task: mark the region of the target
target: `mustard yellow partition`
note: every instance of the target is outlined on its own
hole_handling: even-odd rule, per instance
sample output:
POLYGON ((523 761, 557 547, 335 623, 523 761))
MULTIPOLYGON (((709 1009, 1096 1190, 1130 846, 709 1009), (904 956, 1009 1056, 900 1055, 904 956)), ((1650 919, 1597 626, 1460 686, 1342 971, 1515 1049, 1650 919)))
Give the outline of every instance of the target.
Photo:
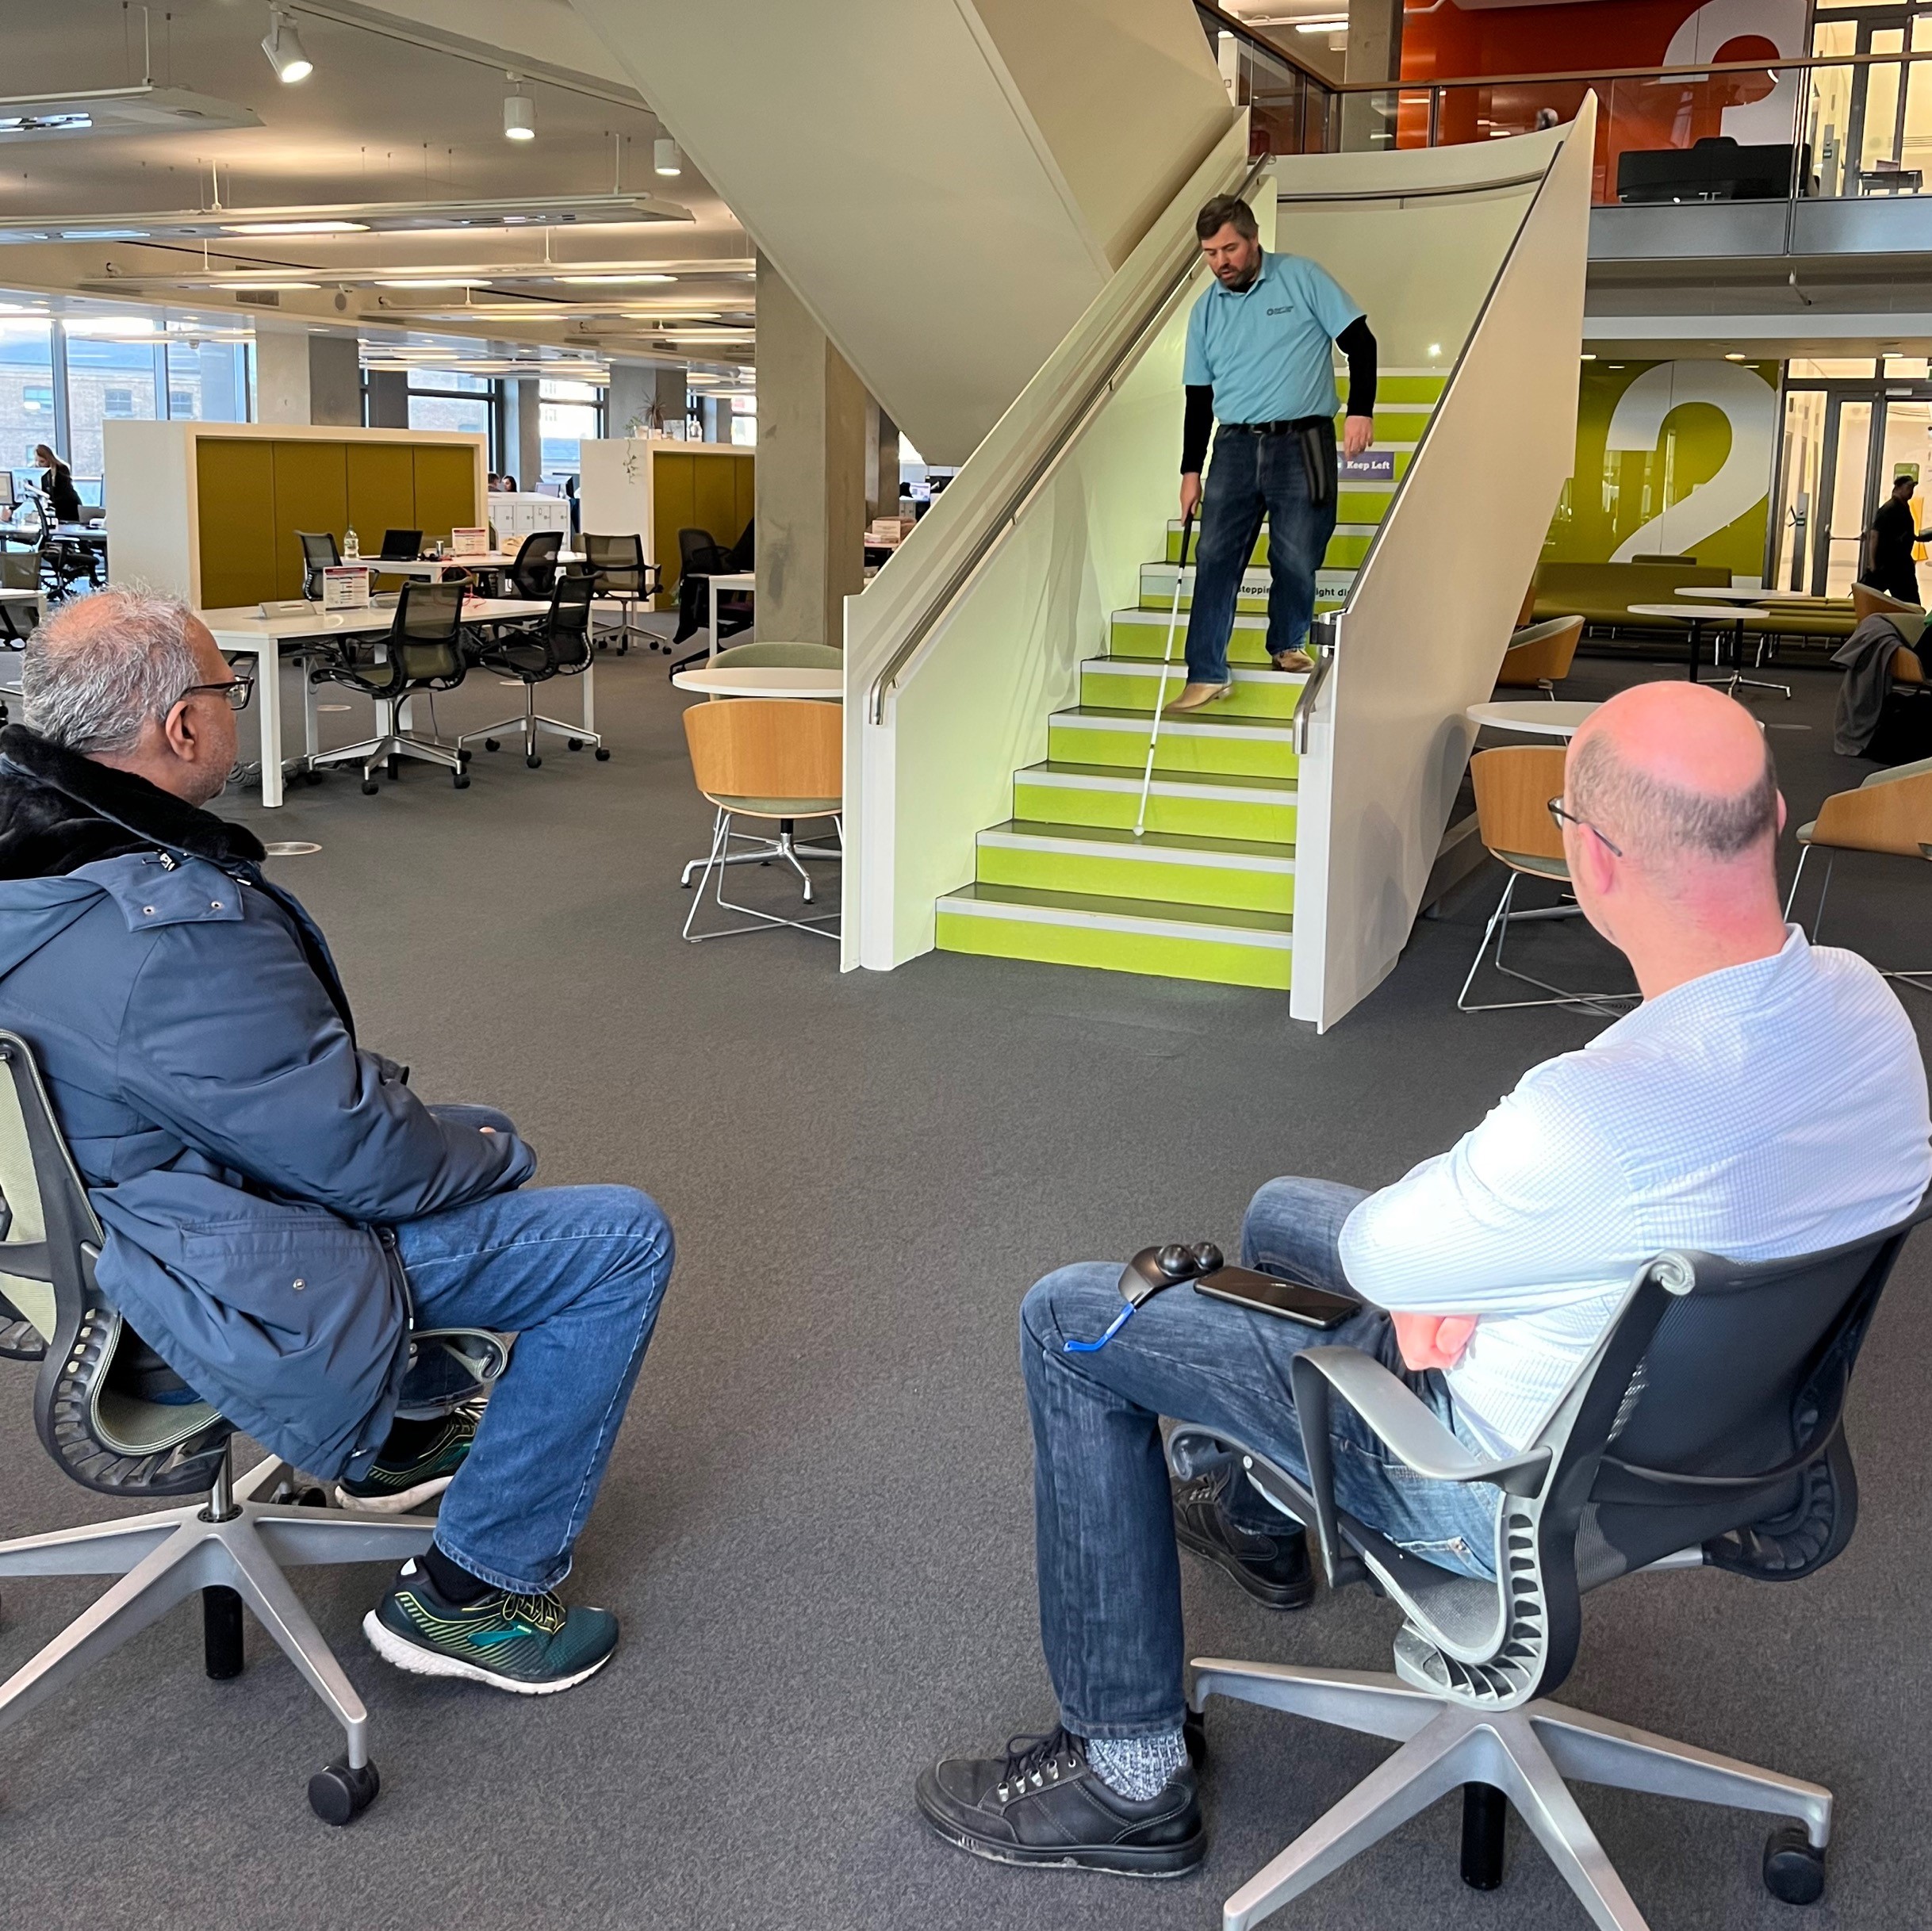
POLYGON ((347 446, 348 523, 355 528, 364 555, 377 554, 387 529, 417 527, 413 452, 409 446, 393 443, 351 444, 347 446))
MULTIPOLYGON (((277 597, 292 598, 301 595, 305 571, 297 532, 331 532, 339 539, 347 527, 347 449, 342 443, 277 439, 270 444, 274 462, 274 570, 277 597)), ((204 573, 206 567, 207 530, 204 524, 204 573)))
POLYGON ((422 529, 424 544, 447 541, 452 528, 474 527, 481 522, 474 458, 470 449, 461 446, 412 445, 415 488, 415 508, 409 525, 422 529))
POLYGON ((205 607, 220 608, 251 603, 278 596, 273 447, 266 441, 205 440, 200 444, 197 463, 199 527, 202 534, 201 598, 205 607))
POLYGON ((755 466, 753 452, 696 454, 651 445, 652 454, 652 511, 654 553, 661 569, 664 589, 674 592, 680 574, 678 531, 688 527, 708 530, 715 541, 727 547, 734 544, 753 516, 755 506, 755 466))

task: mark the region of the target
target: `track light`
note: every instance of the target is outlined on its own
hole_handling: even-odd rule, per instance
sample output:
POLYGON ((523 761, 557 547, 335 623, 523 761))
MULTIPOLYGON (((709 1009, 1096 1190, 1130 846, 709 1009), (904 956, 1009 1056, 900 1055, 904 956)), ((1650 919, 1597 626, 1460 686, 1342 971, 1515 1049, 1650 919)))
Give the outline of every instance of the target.
POLYGON ((504 105, 504 131, 506 138, 515 141, 530 141, 535 137, 534 99, 521 90, 516 76, 508 76, 515 90, 506 96, 504 105))
POLYGON ((654 143, 654 172, 661 177, 677 178, 681 174, 681 156, 677 142, 669 137, 658 137, 654 143))
POLYGON ((307 78, 313 71, 313 64, 305 53, 292 21, 278 10, 271 8, 270 29, 261 44, 264 53, 279 79, 285 84, 294 84, 307 78))

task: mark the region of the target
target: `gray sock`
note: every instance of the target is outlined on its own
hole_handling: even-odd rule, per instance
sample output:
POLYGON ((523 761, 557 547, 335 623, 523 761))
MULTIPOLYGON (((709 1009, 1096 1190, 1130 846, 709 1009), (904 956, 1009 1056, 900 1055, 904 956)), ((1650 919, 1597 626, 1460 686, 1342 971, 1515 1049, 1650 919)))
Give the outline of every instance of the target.
POLYGON ((1132 1802, 1146 1803, 1160 1794, 1187 1759, 1183 1728, 1178 1724, 1171 1730, 1122 1739, 1092 1738, 1087 1741, 1087 1759, 1102 1782, 1116 1794, 1132 1802))

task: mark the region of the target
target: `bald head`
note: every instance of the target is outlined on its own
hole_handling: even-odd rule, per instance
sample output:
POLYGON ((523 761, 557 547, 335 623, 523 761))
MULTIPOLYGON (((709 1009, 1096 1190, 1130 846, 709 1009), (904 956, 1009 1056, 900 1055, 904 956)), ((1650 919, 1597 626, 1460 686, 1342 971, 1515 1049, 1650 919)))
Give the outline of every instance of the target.
POLYGON ((1635 863, 1651 870, 1737 863, 1770 845, 1779 825, 1777 780, 1768 744, 1756 721, 1741 705, 1710 687, 1673 681, 1639 684, 1604 703, 1575 735, 1566 775, 1570 806, 1577 816, 1598 827, 1635 863))

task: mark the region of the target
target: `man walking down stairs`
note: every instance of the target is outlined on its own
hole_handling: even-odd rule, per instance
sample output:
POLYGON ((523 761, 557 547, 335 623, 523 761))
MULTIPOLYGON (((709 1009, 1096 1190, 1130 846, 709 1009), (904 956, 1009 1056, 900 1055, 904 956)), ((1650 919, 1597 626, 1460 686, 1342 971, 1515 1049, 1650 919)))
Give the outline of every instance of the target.
POLYGON ((1183 519, 1202 507, 1198 567, 1186 642, 1187 680, 1169 715, 1183 716, 1233 695, 1227 649, 1241 580, 1266 515, 1271 575, 1267 648, 1276 671, 1305 672, 1311 663, 1304 649, 1315 607, 1316 577, 1336 523, 1338 469, 1333 420, 1337 407, 1331 343, 1348 356, 1350 390, 1342 446, 1349 458, 1363 455, 1374 439, 1377 345, 1359 308, 1321 266, 1301 257, 1265 251, 1252 209, 1236 196, 1213 197, 1196 220, 1201 250, 1215 276, 1189 316, 1184 373, 1186 395, 1180 503, 1183 519), (1202 470, 1210 423, 1220 420, 1204 501, 1202 470))

